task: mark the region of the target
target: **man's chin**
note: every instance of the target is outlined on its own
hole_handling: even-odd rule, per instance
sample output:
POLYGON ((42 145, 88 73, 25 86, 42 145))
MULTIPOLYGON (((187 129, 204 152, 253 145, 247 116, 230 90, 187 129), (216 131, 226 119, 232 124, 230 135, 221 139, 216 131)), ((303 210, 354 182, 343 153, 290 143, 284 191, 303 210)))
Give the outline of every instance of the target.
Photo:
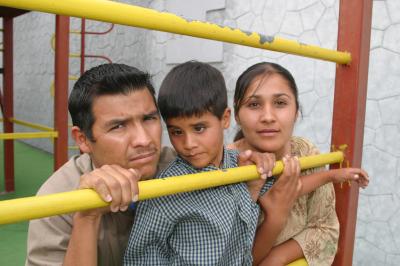
POLYGON ((157 172, 157 166, 155 165, 147 165, 137 169, 139 170, 141 174, 141 178, 140 179, 141 181, 146 180, 153 179, 155 176, 157 172))

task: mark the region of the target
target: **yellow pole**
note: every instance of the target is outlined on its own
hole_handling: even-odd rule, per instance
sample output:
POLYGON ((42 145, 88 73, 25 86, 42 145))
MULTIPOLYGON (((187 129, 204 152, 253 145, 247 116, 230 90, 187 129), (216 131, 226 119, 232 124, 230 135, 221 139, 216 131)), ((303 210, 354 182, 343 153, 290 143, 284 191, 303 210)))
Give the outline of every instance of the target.
MULTIPOLYGON (((104 202, 94 190, 90 189, 72 191, 42 196, 38 196, 0 201, 0 224, 16 223, 20 221, 45 217, 96 208, 108 206, 109 203, 104 202)), ((139 200, 143 200, 167 195, 207 188, 257 179, 259 175, 254 165, 241 167, 180 176, 149 180, 139 182, 139 200)), ((300 164, 302 169, 314 168, 329 164, 338 163, 343 161, 343 152, 333 152, 330 153, 300 158, 300 164)), ((281 173, 283 169, 283 164, 279 160, 273 170, 273 175, 277 175, 281 173)))
POLYGON ((273 36, 269 36, 254 32, 249 32, 222 26, 206 22, 188 20, 173 14, 131 5, 104 0, 6 0, 0 0, 0 5, 5 6, 22 9, 32 10, 69 16, 85 18, 117 24, 137 27, 167 32, 220 41, 275 51, 287 53, 335 62, 341 64, 349 64, 351 61, 351 55, 346 52, 342 52, 323 48, 273 36))
POLYGON ((33 132, 19 133, 21 132, 15 133, 0 133, 0 140, 22 139, 44 138, 57 138, 58 136, 58 132, 54 131, 48 131, 46 132, 33 132))
POLYGON ((307 261, 303 258, 301 259, 300 259, 290 263, 287 265, 285 266, 308 266, 308 265, 307 261))
POLYGON ((46 131, 54 131, 54 128, 52 128, 42 125, 33 123, 26 121, 13 118, 10 118, 9 121, 13 123, 21 125, 32 128, 39 130, 46 131))

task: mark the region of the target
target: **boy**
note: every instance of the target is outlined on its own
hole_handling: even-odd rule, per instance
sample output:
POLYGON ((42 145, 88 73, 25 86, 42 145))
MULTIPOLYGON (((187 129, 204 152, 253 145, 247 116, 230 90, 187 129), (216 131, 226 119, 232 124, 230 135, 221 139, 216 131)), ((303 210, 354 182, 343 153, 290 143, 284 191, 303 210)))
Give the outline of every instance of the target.
MULTIPOLYGON (((191 264, 214 265, 250 265, 252 261, 252 244, 260 211, 245 183, 230 185, 163 197, 146 201, 139 204, 129 242, 124 258, 124 265, 162 265, 173 264, 184 265, 191 264)), ((179 156, 159 175, 160 178, 175 175, 181 175, 234 167, 238 167, 238 155, 236 151, 224 149, 223 132, 230 124, 230 110, 227 106, 227 93, 224 80, 221 73, 210 65, 198 62, 187 62, 173 68, 168 74, 161 85, 158 101, 160 112, 166 124, 171 142, 179 156)), ((272 170, 273 161, 269 161, 272 170)))

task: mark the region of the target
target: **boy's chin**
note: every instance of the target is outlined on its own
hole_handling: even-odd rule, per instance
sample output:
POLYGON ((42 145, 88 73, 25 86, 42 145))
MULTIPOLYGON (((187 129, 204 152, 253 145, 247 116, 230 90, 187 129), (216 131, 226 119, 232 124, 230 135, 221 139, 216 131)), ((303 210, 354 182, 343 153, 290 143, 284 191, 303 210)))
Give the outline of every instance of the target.
POLYGON ((190 161, 189 162, 193 167, 197 169, 201 169, 206 167, 210 165, 210 163, 208 162, 201 162, 195 161, 197 162, 190 161))

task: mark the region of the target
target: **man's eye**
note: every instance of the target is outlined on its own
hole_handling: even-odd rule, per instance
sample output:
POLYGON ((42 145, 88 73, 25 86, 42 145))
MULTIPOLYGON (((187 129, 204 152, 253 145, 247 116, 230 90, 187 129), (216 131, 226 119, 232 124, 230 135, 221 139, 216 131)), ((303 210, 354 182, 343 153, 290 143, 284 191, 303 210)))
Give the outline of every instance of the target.
POLYGON ((124 127, 124 125, 122 124, 118 124, 113 126, 110 128, 110 132, 112 130, 116 130, 124 127))
POLYGON ((150 116, 145 116, 144 119, 146 121, 157 120, 158 118, 158 116, 154 115, 150 116))

